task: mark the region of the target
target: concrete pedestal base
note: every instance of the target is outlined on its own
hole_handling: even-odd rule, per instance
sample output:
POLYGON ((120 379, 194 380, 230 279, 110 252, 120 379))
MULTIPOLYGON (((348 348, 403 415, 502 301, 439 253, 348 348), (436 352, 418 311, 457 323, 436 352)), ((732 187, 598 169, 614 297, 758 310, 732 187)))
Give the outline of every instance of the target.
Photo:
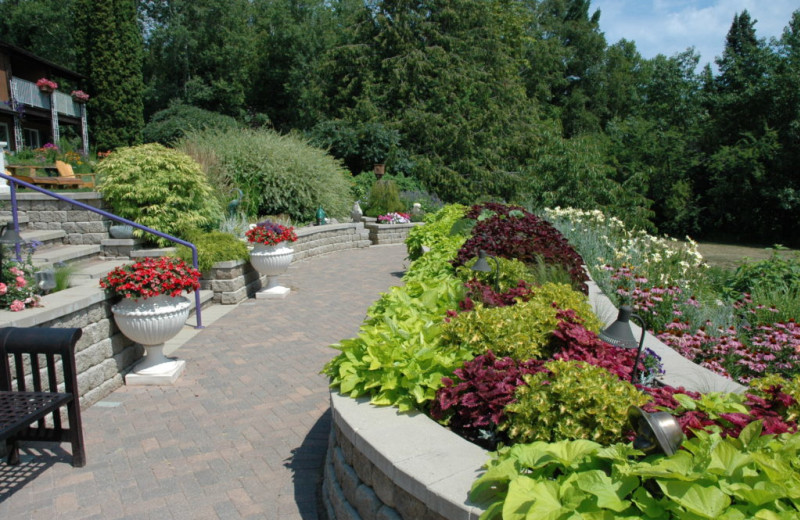
POLYGON ((172 385, 184 371, 185 367, 185 361, 178 359, 168 359, 167 361, 147 368, 142 370, 137 370, 139 365, 135 366, 133 371, 125 376, 125 384, 131 386, 160 385, 172 385))
POLYGON ((274 286, 274 287, 263 289, 255 294, 256 299, 284 299, 291 292, 290 288, 282 286, 274 286))

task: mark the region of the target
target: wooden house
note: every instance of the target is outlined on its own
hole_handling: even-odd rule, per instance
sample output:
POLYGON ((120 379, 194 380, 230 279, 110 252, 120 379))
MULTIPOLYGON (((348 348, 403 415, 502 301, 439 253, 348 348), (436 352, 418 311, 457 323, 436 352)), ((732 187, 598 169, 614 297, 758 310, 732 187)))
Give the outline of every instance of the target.
POLYGON ((83 152, 88 155, 88 132, 85 101, 73 99, 71 92, 79 89, 86 78, 77 73, 41 58, 23 49, 0 41, 0 142, 6 142, 6 150, 36 149, 49 142, 58 145, 62 137, 68 135, 80 138, 83 152), (47 88, 37 86, 37 82, 43 78, 58 84, 59 88, 51 91, 47 88))

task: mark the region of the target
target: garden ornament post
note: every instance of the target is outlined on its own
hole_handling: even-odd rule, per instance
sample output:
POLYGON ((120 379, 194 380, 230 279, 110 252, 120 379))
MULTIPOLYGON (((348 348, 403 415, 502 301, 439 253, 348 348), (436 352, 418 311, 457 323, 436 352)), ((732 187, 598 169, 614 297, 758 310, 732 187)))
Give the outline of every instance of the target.
POLYGON ((491 273, 493 269, 486 258, 490 258, 494 260, 496 268, 495 267, 494 286, 495 291, 499 292, 499 262, 495 256, 487 254, 485 250, 480 250, 478 259, 474 265, 470 268, 474 271, 491 273))
POLYGON ((636 383, 638 372, 638 366, 641 356, 645 334, 645 324, 642 318, 633 312, 630 306, 624 305, 619 308, 618 319, 599 334, 600 339, 616 347, 629 348, 637 348, 637 354, 631 374, 631 383, 636 383), (639 323, 641 327, 641 335, 637 345, 637 341, 634 337, 630 324, 630 318, 636 319, 639 323))

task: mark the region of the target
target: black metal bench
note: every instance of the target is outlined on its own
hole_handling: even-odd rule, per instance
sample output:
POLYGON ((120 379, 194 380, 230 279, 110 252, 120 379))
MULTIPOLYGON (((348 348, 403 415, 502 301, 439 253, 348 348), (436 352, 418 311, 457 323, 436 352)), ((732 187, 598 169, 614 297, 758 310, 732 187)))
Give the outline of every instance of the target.
POLYGON ((7 464, 19 464, 19 441, 58 442, 70 442, 72 446, 72 466, 79 467, 85 466, 85 459, 75 359, 75 346, 82 333, 81 329, 67 328, 9 328, 0 328, 0 441, 5 441, 8 451, 7 464), (66 407, 68 425, 62 423, 61 407, 66 407), (10 359, 13 363, 14 371, 12 379, 10 359), (63 389, 59 392, 59 384, 63 384, 63 389))

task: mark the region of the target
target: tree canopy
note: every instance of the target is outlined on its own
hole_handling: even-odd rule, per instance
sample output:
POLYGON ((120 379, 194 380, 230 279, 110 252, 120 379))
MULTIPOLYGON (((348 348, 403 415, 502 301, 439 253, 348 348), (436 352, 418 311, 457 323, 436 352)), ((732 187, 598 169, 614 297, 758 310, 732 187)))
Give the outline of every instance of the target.
POLYGON ((800 189, 797 168, 800 146, 800 11, 794 13, 780 38, 765 41, 747 10, 734 15, 721 57, 700 57, 693 49, 671 56, 642 59, 633 41, 606 42, 599 23, 602 15, 588 0, 210 0, 0 1, 0 38, 88 75, 92 138, 101 149, 136 143, 145 119, 168 128, 195 108, 235 118, 241 126, 270 126, 282 132, 301 132, 340 159, 355 175, 382 161, 392 173, 408 177, 448 201, 499 199, 536 206, 555 205, 601 207, 632 224, 669 233, 797 245, 791 229, 800 216, 800 189), (697 66, 714 58, 718 69, 697 66))

